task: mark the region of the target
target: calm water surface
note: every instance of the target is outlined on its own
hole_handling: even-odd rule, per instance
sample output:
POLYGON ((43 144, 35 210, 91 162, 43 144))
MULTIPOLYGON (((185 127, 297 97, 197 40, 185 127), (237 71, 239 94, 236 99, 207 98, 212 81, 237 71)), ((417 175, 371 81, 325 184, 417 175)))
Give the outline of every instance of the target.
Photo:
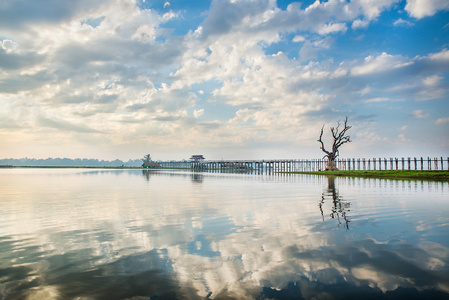
POLYGON ((330 178, 310 175, 258 175, 129 170, 58 169, 0 169, 0 299, 298 299, 449 299, 449 184, 440 182, 402 181, 371 179, 330 178))

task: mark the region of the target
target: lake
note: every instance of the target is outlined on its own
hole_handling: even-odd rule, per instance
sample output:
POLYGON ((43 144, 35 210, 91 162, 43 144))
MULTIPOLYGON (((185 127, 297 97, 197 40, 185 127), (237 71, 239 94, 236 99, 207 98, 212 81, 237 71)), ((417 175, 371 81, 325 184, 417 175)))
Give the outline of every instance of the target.
POLYGON ((266 175, 219 173, 194 173, 187 171, 149 170, 69 169, 0 169, 0 299, 301 299, 449 299, 449 182, 406 181, 282 174, 266 175))

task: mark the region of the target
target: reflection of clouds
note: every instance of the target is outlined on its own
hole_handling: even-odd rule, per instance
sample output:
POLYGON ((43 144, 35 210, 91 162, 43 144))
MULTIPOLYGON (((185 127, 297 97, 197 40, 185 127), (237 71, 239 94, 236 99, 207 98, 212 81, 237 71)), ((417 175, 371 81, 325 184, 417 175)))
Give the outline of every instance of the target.
MULTIPOLYGON (((53 176, 48 187, 48 177, 38 177, 16 196, 18 201, 14 205, 2 198, 4 213, 14 211, 15 218, 1 224, 0 231, 7 240, 0 241, 0 246, 7 251, 0 252, 0 272, 7 270, 7 287, 17 290, 24 287, 26 279, 33 278, 31 287, 42 287, 42 293, 59 293, 54 299, 72 294, 81 287, 92 297, 105 297, 115 290, 114 284, 122 285, 123 290, 116 294, 130 298, 129 289, 140 289, 148 295, 195 299, 209 296, 213 298, 274 298, 283 293, 300 293, 305 298, 320 298, 333 293, 338 285, 346 284, 348 290, 363 292, 362 287, 383 293, 401 287, 447 291, 449 251, 442 243, 427 242, 421 233, 431 234, 428 229, 416 231, 417 226, 425 224, 443 237, 447 218, 437 205, 435 210, 423 210, 420 201, 403 201, 404 190, 414 196, 415 186, 390 184, 384 182, 340 179, 338 188, 351 204, 351 231, 337 230, 334 222, 323 222, 317 204, 324 187, 330 188, 326 178, 293 176, 264 177, 224 174, 204 174, 202 184, 192 184, 191 173, 152 173, 149 184, 135 178, 143 173, 139 170, 116 174, 107 172, 93 176, 53 176), (378 218, 379 212, 390 211, 390 215, 403 219, 395 210, 410 212, 410 220, 400 223, 378 218), (379 188, 391 189, 387 200, 373 198, 372 193, 380 193, 379 188), (394 224, 404 233, 400 240, 394 240, 394 224), (162 280, 168 280, 160 289, 146 286, 162 280), (425 212, 435 218, 419 219, 425 212), (173 295, 161 288, 172 289, 173 295), (15 278, 24 278, 20 285, 15 278)), ((443 194, 431 192, 426 188, 418 197, 430 197, 441 205, 443 194)), ((331 197, 323 208, 330 213, 334 204, 331 197)))
POLYGON ((31 288, 23 290, 19 294, 18 299, 136 299, 134 297, 139 296, 143 299, 198 299, 195 289, 191 286, 187 285, 179 286, 178 282, 173 275, 173 271, 165 253, 155 250, 139 254, 122 257, 113 262, 104 264, 96 268, 84 270, 77 270, 64 274, 54 274, 58 272, 49 272, 42 283, 34 282, 28 283, 31 288), (85 297, 78 298, 81 295, 85 295, 85 297))
MULTIPOLYGON (((312 245, 306 246, 291 243, 292 236, 275 239, 271 236, 255 241, 246 238, 246 242, 232 239, 226 239, 219 244, 217 249, 221 254, 220 261, 191 256, 173 260, 175 268, 183 274, 182 278, 194 283, 198 290, 203 292, 203 296, 212 291, 215 298, 220 295, 237 295, 241 298, 255 297, 260 294, 263 286, 281 290, 285 288, 292 282, 297 282, 306 277, 308 283, 312 282, 319 283, 322 289, 330 288, 334 285, 345 283, 350 287, 367 287, 385 292, 395 290, 399 287, 406 288, 416 288, 420 290, 434 288, 449 293, 447 266, 443 260, 447 261, 449 250, 438 245, 440 253, 438 258, 419 247, 407 244, 395 245, 395 243, 379 243, 373 240, 365 240, 352 242, 348 241, 343 245, 334 245, 322 247, 312 245), (435 271, 435 261, 439 264, 439 269, 435 271), (263 250, 257 245, 264 244, 263 250)), ((313 294, 313 290, 308 291, 313 294)))
MULTIPOLYGON (((438 272, 433 269, 432 263, 436 261, 443 262, 440 258, 434 257, 420 248, 410 245, 403 245, 398 249, 391 249, 394 245, 378 243, 372 240, 353 241, 342 246, 322 247, 303 247, 296 244, 270 245, 277 250, 258 252, 255 248, 237 259, 242 263, 232 265, 237 269, 225 274, 236 274, 234 278, 225 279, 221 275, 218 279, 222 288, 215 290, 214 294, 234 292, 242 297, 256 296, 255 292, 260 293, 263 286, 282 290, 292 282, 297 282, 304 277, 309 282, 319 282, 322 288, 330 287, 336 284, 344 282, 350 286, 366 286, 374 289, 379 288, 382 292, 393 291, 400 287, 416 288, 420 290, 431 288, 435 288, 445 292, 449 292, 447 265, 438 272)), ((215 272, 216 276, 224 272, 229 266, 226 260, 215 272)), ((444 254, 449 255, 447 247, 444 254)))

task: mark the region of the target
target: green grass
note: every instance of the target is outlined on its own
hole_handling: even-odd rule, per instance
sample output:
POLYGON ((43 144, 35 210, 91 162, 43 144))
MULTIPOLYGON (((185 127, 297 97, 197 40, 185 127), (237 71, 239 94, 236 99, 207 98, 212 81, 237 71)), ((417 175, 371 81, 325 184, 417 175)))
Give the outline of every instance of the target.
POLYGON ((405 179, 428 180, 438 180, 449 181, 449 171, 426 171, 404 170, 398 170, 362 171, 354 171, 321 171, 299 172, 290 172, 288 173, 305 174, 311 174, 331 176, 339 176, 362 177, 374 178, 397 179, 405 179))

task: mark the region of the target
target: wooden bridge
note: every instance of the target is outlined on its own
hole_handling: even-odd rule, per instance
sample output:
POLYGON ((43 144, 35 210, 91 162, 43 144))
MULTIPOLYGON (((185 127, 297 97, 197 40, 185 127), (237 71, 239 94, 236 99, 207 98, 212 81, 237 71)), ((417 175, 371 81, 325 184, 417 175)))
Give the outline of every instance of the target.
MULTIPOLYGON (((234 172, 251 172, 261 174, 265 173, 284 172, 293 172, 316 171, 324 170, 327 164, 327 159, 274 159, 272 160, 207 160, 185 161, 163 161, 157 162, 164 168, 170 168, 189 169, 201 171, 234 172)), ((445 158, 441 157, 413 158, 372 158, 368 159, 362 158, 345 158, 336 160, 336 166, 341 170, 449 170, 449 157, 445 158)))

